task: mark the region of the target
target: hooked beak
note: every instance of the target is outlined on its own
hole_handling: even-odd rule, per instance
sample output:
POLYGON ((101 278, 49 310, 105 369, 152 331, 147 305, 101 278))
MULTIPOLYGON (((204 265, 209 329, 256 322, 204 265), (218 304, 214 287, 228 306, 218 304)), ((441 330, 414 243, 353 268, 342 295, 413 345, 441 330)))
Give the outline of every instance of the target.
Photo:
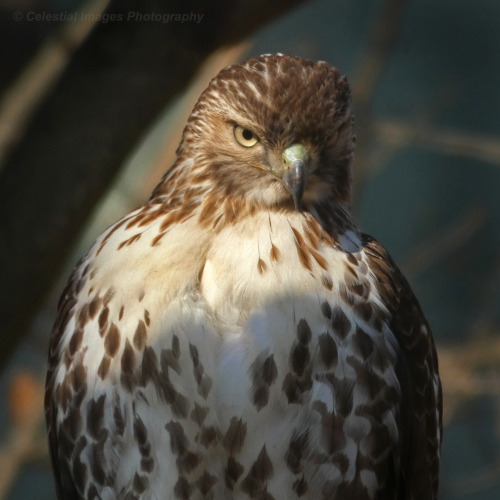
POLYGON ((304 190, 307 183, 309 152, 302 144, 295 144, 285 149, 282 155, 283 165, 283 171, 281 174, 281 178, 284 184, 292 195, 293 201, 296 209, 300 211, 300 206, 304 190))

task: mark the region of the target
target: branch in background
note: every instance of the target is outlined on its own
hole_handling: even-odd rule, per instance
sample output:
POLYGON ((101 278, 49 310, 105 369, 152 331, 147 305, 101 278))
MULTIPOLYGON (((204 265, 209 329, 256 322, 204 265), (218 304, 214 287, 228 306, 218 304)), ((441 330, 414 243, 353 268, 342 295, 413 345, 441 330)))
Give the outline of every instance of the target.
POLYGON ((474 209, 465 213, 449 227, 440 229, 437 233, 433 233, 431 237, 420 243, 415 246, 402 264, 406 276, 410 278, 428 268, 432 265, 444 260, 447 256, 472 239, 477 232, 484 226, 487 216, 483 208, 477 207, 474 209))
POLYGON ((22 465, 33 458, 47 457, 48 453, 45 430, 43 425, 44 421, 43 402, 43 383, 35 378, 31 373, 21 372, 16 374, 10 386, 9 397, 9 411, 11 419, 11 427, 8 433, 8 440, 0 450, 0 490, 0 498, 4 498, 22 465))
POLYGON ((400 29, 406 6, 406 0, 385 0, 373 23, 370 37, 366 45, 367 47, 360 64, 353 89, 353 101, 356 119, 356 134, 358 139, 356 151, 356 167, 354 172, 355 178, 353 197, 353 208, 357 207, 361 198, 364 182, 371 164, 371 154, 373 135, 373 119, 371 110, 372 102, 380 82, 383 71, 394 48, 400 29))
POLYGON ((462 131, 437 129, 400 121, 384 120, 375 124, 375 133, 378 139, 395 148, 401 148, 411 145, 416 145, 441 152, 473 159, 500 166, 500 141, 497 137, 462 131))
POLYGON ((476 335, 474 339, 459 346, 448 347, 438 346, 438 353, 445 405, 444 416, 445 423, 450 422, 457 410, 466 402, 485 394, 500 397, 500 337, 496 334, 493 333, 481 336, 476 335))
POLYGON ((1 367, 25 331, 45 294, 50 289, 83 225, 97 201, 109 186, 128 154, 151 123, 170 100, 184 89, 206 57, 218 47, 240 40, 259 27, 302 1, 300 0, 270 2, 220 1, 207 2, 200 0, 190 3, 190 13, 203 15, 200 22, 177 22, 126 21, 130 12, 159 15, 186 12, 185 2, 178 0, 166 3, 159 0, 146 0, 139 5, 134 1, 112 0, 105 14, 123 16, 123 21, 98 24, 74 55, 58 82, 36 112, 19 144, 8 156, 0 173, 0 208, 2 283, 0 316, 3 322, 0 350, 1 367))
POLYGON ((48 41, 25 68, 15 84, 2 97, 0 104, 0 169, 8 152, 22 137, 25 128, 41 102, 54 85, 68 63, 74 51, 78 48, 94 26, 96 20, 102 13, 110 0, 92 0, 81 7, 81 14, 76 20, 65 25, 58 35, 48 41), (88 16, 84 14, 92 14, 88 16))
MULTIPOLYGON (((447 347, 438 345, 438 354, 443 392, 444 409, 443 414, 445 428, 449 424, 460 410, 466 406, 470 408, 480 396, 490 396, 496 404, 497 421, 500 415, 500 340, 498 333, 494 331, 487 333, 477 331, 473 333, 474 339, 459 346, 447 347)), ((500 470, 500 460, 496 459, 487 466, 482 467, 481 471, 474 470, 451 486, 452 490, 447 492, 450 497, 463 496, 487 489, 498 482, 498 474, 500 470)), ((497 436, 500 430, 497 425, 497 436)))

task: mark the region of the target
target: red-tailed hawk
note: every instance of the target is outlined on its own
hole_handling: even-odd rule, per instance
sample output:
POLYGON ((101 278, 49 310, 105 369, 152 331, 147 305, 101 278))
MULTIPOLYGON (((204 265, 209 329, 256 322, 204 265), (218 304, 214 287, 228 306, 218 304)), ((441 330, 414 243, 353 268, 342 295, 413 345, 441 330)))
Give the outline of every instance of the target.
POLYGON ((360 232, 349 214, 351 168, 354 148, 353 122, 348 81, 329 65, 282 55, 265 55, 222 70, 202 94, 187 123, 174 163, 146 203, 107 229, 76 267, 62 296, 51 342, 46 398, 46 410, 51 454, 59 499, 373 499, 437 499, 441 435, 441 393, 436 354, 430 329, 408 284, 380 242, 360 232))

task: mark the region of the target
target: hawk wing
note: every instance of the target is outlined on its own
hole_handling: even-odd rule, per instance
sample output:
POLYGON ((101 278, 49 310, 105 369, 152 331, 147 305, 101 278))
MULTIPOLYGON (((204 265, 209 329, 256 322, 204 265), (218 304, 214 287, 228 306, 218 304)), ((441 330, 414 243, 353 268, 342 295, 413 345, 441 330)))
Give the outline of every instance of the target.
POLYGON ((378 241, 367 235, 363 235, 363 245, 368 265, 377 279, 376 284, 379 293, 391 313, 390 327, 398 342, 400 348, 398 364, 396 370, 401 389, 400 437, 401 449, 401 460, 399 477, 394 478, 399 485, 400 497, 406 499, 437 498, 439 474, 440 446, 442 435, 442 396, 438 370, 437 356, 430 328, 424 316, 420 306, 407 281, 388 253, 378 241))
POLYGON ((75 485, 72 479, 70 471, 64 468, 66 463, 59 458, 59 445, 56 433, 56 410, 53 392, 54 388, 54 379, 59 361, 59 343, 76 304, 76 285, 78 278, 78 271, 81 261, 76 266, 59 300, 57 319, 52 332, 48 363, 48 367, 46 379, 45 398, 44 402, 50 457, 55 480, 56 494, 56 498, 63 498, 69 500, 79 498, 75 485))

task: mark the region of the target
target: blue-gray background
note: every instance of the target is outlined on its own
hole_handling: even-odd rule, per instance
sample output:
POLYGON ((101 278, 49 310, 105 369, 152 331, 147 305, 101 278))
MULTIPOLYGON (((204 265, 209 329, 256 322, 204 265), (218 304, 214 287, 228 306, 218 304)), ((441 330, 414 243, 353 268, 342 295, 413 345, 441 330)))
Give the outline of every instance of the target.
MULTIPOLYGON (((440 354, 445 397, 445 435, 442 453, 441 500, 489 500, 500 498, 500 250, 500 3, 496 0, 416 0, 407 2, 393 39, 382 55, 374 51, 378 31, 393 29, 383 24, 382 7, 388 3, 380 0, 317 0, 295 10, 254 35, 244 56, 281 51, 309 58, 327 60, 346 74, 361 103, 353 102, 359 116, 360 171, 354 172, 357 189, 354 209, 361 228, 383 242, 409 278, 431 323, 440 354), (380 74, 372 82, 366 70, 374 56, 381 58, 380 74), (370 99, 364 102, 368 82, 370 99)), ((0 381, 2 400, 17 369, 43 372, 48 334, 54 311, 51 307, 40 316, 29 341, 24 343, 0 381)), ((46 455, 25 461, 11 487, 7 499, 53 498, 52 480, 46 455)), ((0 447, 9 440, 10 422, 2 409, 0 447)), ((77 8, 76 2, 51 2, 62 10, 77 8)), ((91 240, 103 228, 89 230, 91 240)))

